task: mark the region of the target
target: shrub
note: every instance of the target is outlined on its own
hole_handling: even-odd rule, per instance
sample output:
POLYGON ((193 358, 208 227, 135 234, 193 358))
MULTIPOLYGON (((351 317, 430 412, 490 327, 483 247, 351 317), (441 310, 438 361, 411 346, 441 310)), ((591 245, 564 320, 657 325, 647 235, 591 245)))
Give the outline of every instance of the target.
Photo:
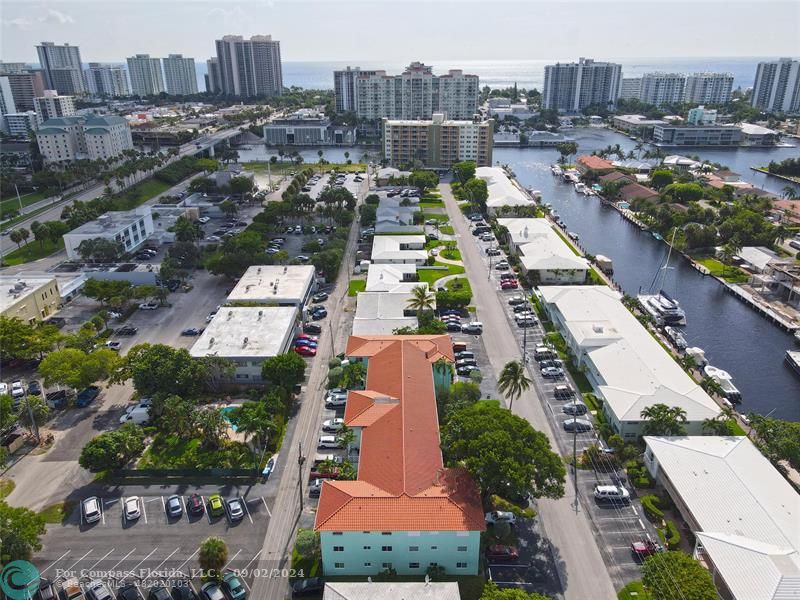
POLYGON ((529 507, 523 507, 494 494, 491 498, 491 503, 495 510, 507 512, 511 512, 520 518, 531 519, 536 516, 536 511, 529 507))
POLYGON ((658 522, 663 520, 664 514, 660 507, 660 498, 655 495, 643 495, 641 499, 644 511, 648 519, 652 522, 658 522))
POLYGON ((658 529, 657 531, 660 539, 666 546, 668 550, 677 550, 680 544, 680 533, 673 521, 667 519, 664 530, 658 529))

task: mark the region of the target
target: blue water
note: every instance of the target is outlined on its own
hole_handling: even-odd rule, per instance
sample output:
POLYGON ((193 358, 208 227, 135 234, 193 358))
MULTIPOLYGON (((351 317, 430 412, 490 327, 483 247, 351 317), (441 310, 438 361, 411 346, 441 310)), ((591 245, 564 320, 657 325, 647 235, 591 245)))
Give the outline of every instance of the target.
POLYGON ((227 414, 239 408, 235 406, 228 406, 220 409, 220 411, 225 419, 230 425, 232 430, 235 432, 237 431, 237 427, 231 423, 227 414))

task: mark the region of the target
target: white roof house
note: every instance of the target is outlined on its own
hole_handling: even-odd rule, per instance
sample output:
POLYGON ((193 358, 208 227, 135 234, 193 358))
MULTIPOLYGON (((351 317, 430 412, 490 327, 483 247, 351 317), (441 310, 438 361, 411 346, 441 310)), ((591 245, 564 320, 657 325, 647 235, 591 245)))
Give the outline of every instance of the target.
POLYGON ((499 167, 477 167, 475 176, 486 181, 488 190, 487 208, 489 212, 493 214, 497 212, 500 207, 507 206, 513 207, 520 206, 532 206, 536 204, 517 184, 510 179, 505 170, 499 167))
POLYGON ((261 367, 264 360, 289 351, 297 327, 298 317, 298 310, 295 306, 232 307, 224 306, 218 310, 217 314, 191 348, 190 353, 195 358, 217 356, 231 360, 236 366, 234 380, 239 383, 261 382, 261 367))
POLYGON ((373 239, 373 245, 371 258, 373 263, 416 264, 420 265, 425 264, 428 254, 424 249, 425 235, 376 235, 373 239))
POLYGON ((370 292, 408 292, 421 283, 415 280, 417 279, 417 269, 415 264, 372 264, 368 271, 365 291, 370 292))
POLYGON ((604 399, 603 408, 613 429, 627 439, 634 439, 641 434, 642 410, 655 404, 681 407, 686 413, 686 432, 701 434, 703 420, 717 416, 721 410, 699 385, 695 383, 628 310, 621 304, 621 294, 605 286, 541 286, 539 290, 550 316, 561 331, 580 364, 586 367, 585 373, 598 395, 604 399))
POLYGON ((650 471, 678 502, 683 516, 697 537, 696 554, 706 560, 719 588, 727 588, 728 597, 744 600, 786 600, 797 597, 800 589, 800 496, 746 437, 695 436, 691 437, 646 437, 645 463, 650 471))
POLYGON ((353 323, 353 335, 391 335, 394 329, 402 327, 417 327, 418 323, 414 310, 408 308, 408 303, 412 296, 410 292, 364 292, 358 293, 355 317, 353 323))
POLYGON ((536 218, 500 218, 498 224, 507 228, 510 248, 518 253, 523 270, 527 273, 536 272, 540 283, 584 283, 589 266, 586 259, 575 254, 554 230, 546 219, 536 218))
POLYGON ((323 600, 460 600, 458 582, 370 582, 326 582, 324 590, 323 600))
POLYGON ((263 265, 249 267, 227 298, 229 302, 255 302, 267 305, 286 306, 296 306, 301 307, 308 299, 315 286, 315 268, 311 265, 263 265))
POLYGON ((746 265, 756 272, 763 272, 771 262, 780 261, 780 257, 774 252, 768 248, 764 247, 752 247, 749 246, 740 248, 738 255, 746 265))
POLYGON ((376 220, 375 229, 376 233, 390 233, 394 232, 413 233, 422 233, 425 229, 420 225, 414 225, 414 214, 420 210, 418 206, 388 206, 381 203, 376 210, 376 220))

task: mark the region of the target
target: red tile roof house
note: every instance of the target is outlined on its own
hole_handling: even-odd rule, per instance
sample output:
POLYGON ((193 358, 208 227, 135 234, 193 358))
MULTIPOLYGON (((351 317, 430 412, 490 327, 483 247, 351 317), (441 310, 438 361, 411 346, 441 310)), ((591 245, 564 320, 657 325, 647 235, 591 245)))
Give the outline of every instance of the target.
POLYGON ((617 200, 626 202, 630 204, 634 199, 651 200, 657 200, 659 197, 659 193, 652 189, 637 183, 630 183, 620 189, 617 196, 617 200))
POLYGON ((440 444, 435 392, 435 385, 449 385, 452 377, 449 364, 454 360, 451 337, 444 335, 428 336, 351 336, 345 353, 350 360, 363 360, 367 367, 366 390, 349 392, 344 417, 346 425, 356 434, 352 447, 358 448, 357 481, 328 480, 323 483, 314 528, 320 533, 324 575, 375 575, 391 568, 401 575, 424 575, 431 564, 442 567, 448 575, 478 575, 480 556, 480 533, 486 529, 478 489, 473 479, 464 470, 444 468, 440 444))
POLYGON ((599 174, 604 174, 615 170, 614 165, 609 161, 597 156, 589 155, 579 156, 576 162, 576 168, 582 175, 589 171, 593 171, 599 174))

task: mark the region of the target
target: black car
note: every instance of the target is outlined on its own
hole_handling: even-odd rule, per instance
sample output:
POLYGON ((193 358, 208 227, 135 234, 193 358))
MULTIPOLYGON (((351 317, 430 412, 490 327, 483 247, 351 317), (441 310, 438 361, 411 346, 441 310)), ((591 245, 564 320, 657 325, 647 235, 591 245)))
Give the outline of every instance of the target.
POLYGON ((316 303, 323 302, 329 298, 329 295, 325 292, 319 292, 312 297, 312 302, 316 303))
POLYGON ((189 328, 187 329, 182 331, 181 334, 183 336, 198 336, 202 334, 204 330, 205 329, 199 328, 189 328))
POLYGON ((311 312, 312 319, 319 320, 325 318, 328 314, 326 309, 322 307, 318 307, 311 312))
POLYGON ((39 584, 39 588, 35 596, 35 600, 56 600, 57 598, 56 591, 53 585, 49 580, 45 579, 41 579, 39 584))
POLYGON ((204 513, 205 509, 202 497, 198 494, 194 493, 188 498, 186 503, 188 512, 193 515, 201 515, 204 513))
POLYGON ((126 326, 119 329, 115 332, 117 335, 124 336, 133 336, 138 332, 138 328, 130 326, 126 326))
POLYGON ((316 594, 324 590, 324 579, 316 577, 298 580, 292 584, 292 596, 297 597, 307 595, 316 594))
POLYGON ((171 591, 172 600, 198 600, 198 598, 188 581, 179 581, 174 584, 171 591))
POLYGON ((456 321, 452 321, 452 322, 447 323, 446 328, 447 331, 452 332, 461 332, 461 323, 456 321))
POLYGON ((312 323, 308 323, 303 326, 304 333, 311 334, 319 334, 322 332, 322 328, 320 325, 312 323))
POLYGON ((118 590, 117 595, 118 600, 143 600, 143 599, 137 587, 132 582, 123 586, 118 590))
POLYGON ((466 377, 469 377, 473 371, 480 371, 476 366, 463 366, 456 369, 458 375, 466 377))
POLYGON ((27 392, 28 395, 36 395, 38 396, 42 394, 41 384, 36 380, 34 380, 28 383, 27 392))
POLYGON ((171 600, 170 594, 168 590, 160 585, 156 585, 150 589, 148 596, 148 600, 171 600))

